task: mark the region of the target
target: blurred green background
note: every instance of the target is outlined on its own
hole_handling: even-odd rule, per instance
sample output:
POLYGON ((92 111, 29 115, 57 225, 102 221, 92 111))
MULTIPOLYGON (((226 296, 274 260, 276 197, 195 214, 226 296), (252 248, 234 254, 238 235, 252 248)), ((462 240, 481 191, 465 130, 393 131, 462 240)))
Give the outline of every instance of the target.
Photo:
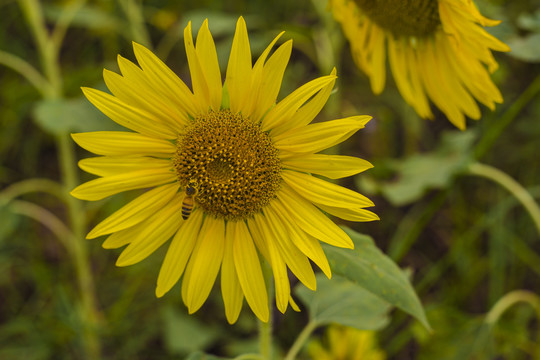
MULTIPOLYGON (((118 251, 102 250, 100 239, 83 241, 94 288, 81 288, 76 255, 80 249, 64 244, 44 223, 54 223, 49 214, 67 223, 70 215, 64 195, 54 196, 55 185, 39 181, 35 189, 47 188, 49 193, 31 190, 35 184, 26 182, 29 190, 13 191, 12 185, 35 178, 69 183, 69 171, 76 159, 65 159, 66 132, 115 129, 114 125, 83 99, 80 86, 103 88, 102 68, 117 71, 117 53, 134 61, 131 44, 134 40, 148 46, 187 83, 189 75, 183 42, 183 28, 191 20, 195 32, 206 17, 215 39, 224 75, 237 16, 245 16, 254 57, 282 30, 287 31, 282 40, 294 39, 293 53, 282 87, 280 98, 309 80, 329 73, 334 65, 338 70, 337 90, 318 119, 325 120, 356 114, 371 114, 375 119, 335 151, 371 160, 376 168, 341 183, 367 195, 375 201, 379 223, 340 223, 372 237, 380 249, 410 272, 411 280, 424 306, 434 331, 431 335, 409 316, 394 310, 388 324, 377 333, 379 345, 390 359, 538 359, 540 355, 539 333, 540 311, 540 230, 515 194, 538 200, 540 196, 540 0, 476 1, 484 15, 504 21, 500 26, 487 29, 512 47, 512 53, 495 55, 501 68, 492 76, 506 101, 493 112, 483 107, 481 121, 468 121, 468 130, 460 133, 438 112, 435 121, 421 120, 401 98, 390 76, 382 96, 372 95, 367 77, 355 67, 339 26, 326 10, 326 1, 194 0, 43 1, 39 3, 49 33, 57 35, 59 75, 44 67, 43 52, 36 44, 40 31, 30 27, 28 1, 1 0, 0 11, 0 359, 89 359, 87 331, 97 334, 100 359, 180 359, 199 349, 225 358, 257 350, 257 323, 245 305, 237 325, 226 324, 220 292, 214 290, 202 311, 188 317, 177 286, 160 300, 154 296, 155 283, 166 247, 139 264, 125 268, 114 267, 118 251), (21 73, 39 83, 40 77, 12 62, 11 53, 48 78, 57 79, 56 91, 40 92, 21 73), (94 324, 87 324, 87 301, 95 301, 94 324)), ((274 314, 276 356, 287 350, 306 322, 308 310, 274 314)), ((86 231, 133 196, 120 194, 105 201, 83 204, 86 218, 79 220, 86 231)), ((77 171, 76 185, 92 177, 77 171)), ((77 149, 77 159, 90 156, 81 149, 77 149)))

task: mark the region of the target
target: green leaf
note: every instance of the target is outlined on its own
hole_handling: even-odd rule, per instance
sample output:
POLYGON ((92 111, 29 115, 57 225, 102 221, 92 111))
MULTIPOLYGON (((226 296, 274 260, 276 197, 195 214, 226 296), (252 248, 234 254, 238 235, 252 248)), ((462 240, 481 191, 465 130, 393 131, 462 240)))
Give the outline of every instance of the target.
POLYGON ((413 155, 405 159, 390 165, 397 173, 396 179, 381 185, 380 189, 385 197, 393 204, 398 206, 407 204, 415 201, 422 197, 427 190, 433 188, 446 188, 450 183, 454 176, 464 171, 470 160, 470 148, 476 136, 472 131, 459 132, 453 131, 443 135, 441 145, 434 151, 430 153, 420 154, 413 155))
MULTIPOLYGON (((164 308, 163 314, 165 344, 170 354, 186 354, 198 351, 205 348, 218 338, 220 331, 216 328, 207 326, 197 321, 196 318, 188 316, 184 313, 177 310, 171 306, 164 308)), ((198 359, 212 359, 208 357, 199 357, 198 359)))
POLYGON ((420 321, 426 328, 430 329, 424 310, 406 274, 388 257, 377 248, 371 238, 365 235, 357 233, 350 229, 345 228, 355 245, 354 250, 339 248, 324 244, 323 247, 333 272, 357 284, 367 291, 410 314, 420 321))
POLYGON ((540 33, 534 33, 529 35, 521 37, 517 36, 507 40, 507 44, 512 50, 509 55, 523 61, 534 63, 540 62, 540 33))
POLYGON ((45 131, 51 134, 55 135, 72 132, 82 132, 112 130, 125 130, 125 128, 121 127, 105 116, 89 102, 85 98, 81 97, 82 98, 70 99, 46 100, 40 101, 34 109, 33 113, 36 123, 45 131))
POLYGON ((308 307, 311 320, 319 326, 332 323, 336 323, 347 326, 354 327, 361 330, 379 330, 389 323, 388 313, 391 307, 387 302, 367 291, 357 284, 339 276, 334 276, 331 280, 326 278, 323 274, 317 274, 317 291, 312 291, 303 286, 297 286, 295 292, 302 301, 308 307))

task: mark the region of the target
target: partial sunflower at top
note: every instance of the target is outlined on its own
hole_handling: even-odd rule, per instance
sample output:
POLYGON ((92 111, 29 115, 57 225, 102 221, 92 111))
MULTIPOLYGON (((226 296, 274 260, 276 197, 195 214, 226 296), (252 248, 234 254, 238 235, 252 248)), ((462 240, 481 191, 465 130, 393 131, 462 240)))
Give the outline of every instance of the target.
POLYGON ((495 26, 500 22, 491 20, 482 16, 471 0, 420 0, 412 1, 390 0, 330 0, 329 5, 337 21, 341 23, 345 34, 351 44, 351 50, 356 63, 370 78, 372 91, 376 94, 382 93, 385 85, 387 56, 398 89, 404 98, 422 118, 434 118, 428 100, 429 98, 448 118, 457 128, 466 129, 465 116, 479 120, 481 113, 476 100, 493 110, 496 103, 502 103, 503 97, 488 75, 499 67, 490 50, 509 51, 509 47, 485 31, 481 26, 495 26))

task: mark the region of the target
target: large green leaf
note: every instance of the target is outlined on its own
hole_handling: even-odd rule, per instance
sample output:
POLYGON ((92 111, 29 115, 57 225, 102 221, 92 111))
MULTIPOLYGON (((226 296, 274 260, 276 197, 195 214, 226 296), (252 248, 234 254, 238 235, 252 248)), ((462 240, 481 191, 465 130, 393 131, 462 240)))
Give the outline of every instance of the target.
POLYGON ((353 241, 355 246, 354 250, 338 248, 324 244, 324 249, 333 272, 357 284, 369 292, 410 314, 419 320, 426 328, 430 329, 424 310, 409 280, 403 271, 388 257, 377 248, 371 238, 365 235, 357 233, 350 229, 345 229, 353 241))
POLYGON ((308 308, 311 321, 315 322, 318 326, 333 323, 354 327, 363 330, 377 330, 383 328, 389 322, 388 313, 391 307, 387 302, 374 295, 367 291, 357 284, 339 276, 335 276, 330 280, 326 278, 323 274, 317 274, 317 291, 312 291, 303 286, 297 286, 295 290, 297 295, 308 308))
POLYGON ((70 99, 46 100, 40 101, 34 109, 34 118, 36 122, 41 128, 47 132, 55 135, 72 132, 82 132, 112 130, 126 130, 106 117, 87 100, 82 98, 70 99))
POLYGON ((164 339, 167 350, 172 354, 186 354, 198 351, 205 348, 218 338, 220 332, 217 328, 208 326, 197 321, 196 318, 189 316, 177 310, 171 306, 165 308, 163 312, 164 330, 164 339))
POLYGON ((383 195, 393 204, 398 206, 408 204, 419 199, 430 189, 438 189, 447 187, 451 182, 454 176, 464 171, 470 160, 470 149, 476 136, 472 131, 461 132, 454 131, 443 134, 440 146, 432 152, 419 154, 415 154, 405 159, 391 163, 389 167, 397 173, 393 180, 380 184, 380 189, 383 195))

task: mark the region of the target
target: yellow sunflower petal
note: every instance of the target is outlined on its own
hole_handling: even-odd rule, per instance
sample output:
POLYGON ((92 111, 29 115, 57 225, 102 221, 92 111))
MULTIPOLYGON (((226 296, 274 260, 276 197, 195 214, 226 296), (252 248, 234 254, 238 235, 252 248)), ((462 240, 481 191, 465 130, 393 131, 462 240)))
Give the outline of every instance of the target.
POLYGON ((263 322, 267 322, 269 318, 268 297, 259 258, 247 226, 242 220, 235 222, 230 222, 227 229, 231 228, 232 235, 234 239, 233 252, 234 258, 234 262, 239 281, 249 306, 258 318, 263 322))
POLYGON ((276 295, 276 304, 279 311, 285 313, 288 306, 288 302, 290 294, 290 285, 287 273, 287 267, 274 241, 273 231, 269 227, 263 215, 254 215, 254 222, 258 228, 258 232, 262 235, 265 246, 268 251, 271 266, 273 272, 276 295))
POLYGON ((221 105, 222 91, 222 80, 214 41, 208 27, 208 20, 206 19, 203 23, 198 33, 196 43, 196 52, 205 76, 209 91, 210 105, 213 110, 218 111, 221 105))
POLYGON ((367 207, 374 206, 373 202, 366 197, 356 192, 346 188, 312 176, 310 175, 294 171, 284 170, 282 173, 282 177, 287 184, 299 194, 313 203, 319 203, 325 205, 337 207, 367 207))
POLYGON ((235 113, 242 111, 248 102, 251 95, 252 71, 252 64, 251 53, 246 25, 243 17, 240 17, 237 24, 232 46, 227 69, 226 78, 226 84, 229 94, 230 110, 235 113))
POLYGON ((359 221, 363 222, 379 220, 381 219, 374 213, 368 210, 360 208, 345 208, 333 207, 325 205, 317 204, 316 206, 322 210, 330 214, 338 217, 345 220, 352 221, 359 221))
POLYGON ((171 103, 191 115, 197 114, 197 110, 195 106, 196 102, 193 94, 180 78, 157 57, 149 50, 143 46, 134 42, 133 45, 135 55, 139 64, 155 88, 161 89, 161 94, 167 98, 171 103))
POLYGON ((371 79, 370 77, 372 90, 374 94, 380 94, 383 90, 385 86, 386 74, 386 41, 385 36, 382 30, 378 29, 374 29, 369 40, 373 43, 372 47, 373 51, 372 56, 372 62, 373 68, 371 79))
POLYGON ((125 191, 162 185, 168 183, 175 182, 177 179, 175 172, 171 171, 170 166, 158 169, 154 169, 130 172, 96 179, 82 184, 72 190, 70 194, 78 199, 95 201, 125 191))
MULTIPOLYGON (((333 89, 337 77, 336 77, 325 86, 314 96, 299 109, 289 121, 281 123, 280 125, 275 128, 271 129, 270 134, 274 137, 286 131, 308 125, 320 112, 326 103, 333 89)), ((337 71, 334 67, 330 76, 336 76, 337 71)))
POLYGON ((333 179, 351 176, 373 167, 371 163, 363 159, 355 157, 336 155, 314 154, 307 154, 284 158, 282 161, 284 168, 310 173, 318 174, 333 179))
POLYGON ((303 230, 317 239, 334 246, 346 248, 353 248, 353 243, 347 234, 325 215, 313 205, 298 194, 288 186, 283 186, 278 197, 281 201, 287 211, 287 215, 303 230))
POLYGON ((292 40, 289 40, 280 46, 272 55, 264 65, 259 67, 262 55, 256 63, 253 70, 253 88, 256 92, 256 95, 251 103, 252 109, 250 116, 254 121, 258 122, 264 115, 275 103, 282 83, 284 72, 290 58, 292 50, 292 40))
POLYGON ((262 125, 261 127, 263 131, 267 131, 289 121, 290 119, 303 104, 315 94, 328 84, 334 80, 337 76, 330 75, 324 76, 311 81, 299 88, 282 100, 266 114, 262 120, 262 125))
POLYGON ((196 246, 192 254, 188 267, 189 271, 185 275, 184 282, 187 282, 184 300, 190 314, 198 310, 206 300, 212 288, 220 268, 224 254, 225 236, 225 224, 224 220, 210 217, 205 217, 196 246))
POLYGON ((171 127, 155 116, 141 109, 129 105, 109 94, 95 89, 87 88, 82 88, 83 93, 91 103, 107 116, 117 123, 127 128, 138 132, 145 135, 163 139, 174 139, 178 136, 171 128, 171 127))
POLYGON ((170 91, 167 89, 159 85, 156 78, 153 78, 150 73, 150 77, 137 65, 119 55, 117 58, 118 65, 124 79, 129 81, 135 89, 144 88, 148 89, 147 93, 153 93, 152 100, 149 105, 158 104, 153 106, 165 106, 167 114, 171 113, 172 115, 169 120, 177 131, 181 129, 181 128, 189 123, 189 110, 191 106, 190 104, 181 104, 176 98, 174 102, 169 99, 170 91))
POLYGON ((139 233, 135 234, 130 244, 120 255, 116 263, 117 266, 128 266, 139 262, 150 255, 169 239, 179 228, 183 221, 181 216, 179 216, 181 204, 180 194, 177 194, 175 199, 156 213, 146 221, 146 225, 139 233))
POLYGON ((241 310, 243 302, 243 294, 235 266, 234 251, 236 232, 234 229, 236 222, 227 222, 225 234, 225 246, 221 270, 221 285, 223 302, 224 302, 226 316, 229 323, 232 324, 237 320, 241 310))
POLYGON ((207 112, 210 106, 210 98, 209 87, 206 81, 202 66, 196 52, 193 42, 193 38, 191 28, 191 23, 190 21, 184 30, 184 38, 185 48, 190 70, 193 90, 198 106, 199 111, 203 113, 207 112))
POLYGON ((103 235, 119 231, 135 225, 145 220, 170 201, 177 192, 179 187, 177 183, 173 183, 154 188, 141 195, 124 206, 101 222, 90 231, 86 238, 91 239, 103 235))
POLYGON ((126 245, 130 243, 136 234, 141 232, 145 225, 145 220, 129 228, 122 230, 117 231, 112 234, 101 244, 104 249, 116 249, 126 245))
POLYGON ((358 130, 364 128, 365 124, 372 118, 369 116, 354 116, 352 117, 312 124, 299 128, 293 129, 274 137, 274 144, 277 149, 289 152, 302 153, 315 153, 335 145, 342 142, 348 138, 358 130))
POLYGON ((116 175, 120 173, 130 172, 142 170, 159 169, 170 167, 172 163, 167 159, 159 159, 151 157, 141 156, 131 156, 104 156, 88 158, 80 160, 78 164, 81 169, 89 173, 100 176, 107 176, 116 175))
POLYGON ((83 148, 95 154, 102 155, 141 155, 161 157, 170 157, 175 153, 176 149, 175 145, 169 141, 146 136, 137 133, 114 131, 96 131, 98 132, 76 133, 70 135, 76 143, 83 148))
POLYGON ((133 81, 109 70, 103 70, 103 76, 106 84, 110 91, 120 100, 129 105, 143 110, 151 114, 162 122, 173 129, 177 132, 181 130, 186 125, 185 118, 169 106, 160 96, 156 96, 154 91, 150 88, 143 86, 139 83, 133 81))
POLYGON ((203 212, 195 210, 190 216, 182 225, 173 238, 170 245, 160 270, 157 282, 156 293, 156 297, 161 297, 171 289, 175 285, 182 275, 199 235, 203 219, 203 212))
POLYGON ((287 232, 287 228, 284 226, 281 218, 273 208, 272 203, 263 209, 264 214, 264 218, 267 224, 268 229, 270 229, 273 235, 276 244, 282 257, 287 265, 298 279, 307 287, 312 290, 316 290, 316 281, 314 273, 308 259, 296 246, 291 240, 290 234, 287 232))
MULTIPOLYGON (((324 273, 329 279, 331 276, 331 270, 323 250, 318 240, 306 233, 288 216, 281 216, 281 219, 286 227, 292 242, 297 246, 299 250, 314 262, 324 273)), ((280 215, 288 214, 288 210, 284 206, 279 198, 278 201, 273 202, 272 205, 280 215)))

